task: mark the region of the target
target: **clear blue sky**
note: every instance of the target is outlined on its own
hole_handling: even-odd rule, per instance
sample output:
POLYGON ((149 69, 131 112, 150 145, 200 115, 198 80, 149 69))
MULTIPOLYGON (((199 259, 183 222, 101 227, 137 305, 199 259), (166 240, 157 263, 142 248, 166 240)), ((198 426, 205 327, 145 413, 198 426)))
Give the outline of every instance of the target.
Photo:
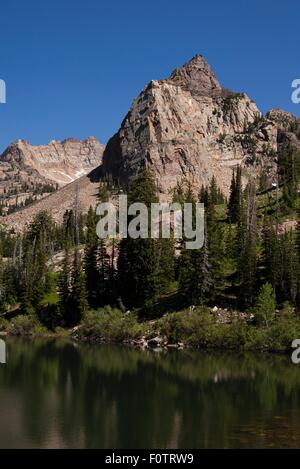
POLYGON ((174 68, 181 65, 197 53, 204 54, 223 85, 237 91, 246 91, 264 112, 273 107, 280 107, 300 116, 300 106, 290 102, 292 79, 300 78, 299 38, 300 5, 298 0, 279 2, 268 0, 229 0, 225 1, 173 0, 128 1, 74 0, 10 0, 1 4, 0 57, 0 78, 7 82, 7 105, 0 105, 0 150, 16 139, 23 138, 37 144, 68 137, 83 138, 93 134, 104 143, 118 128, 133 99, 149 80, 167 77, 174 68))

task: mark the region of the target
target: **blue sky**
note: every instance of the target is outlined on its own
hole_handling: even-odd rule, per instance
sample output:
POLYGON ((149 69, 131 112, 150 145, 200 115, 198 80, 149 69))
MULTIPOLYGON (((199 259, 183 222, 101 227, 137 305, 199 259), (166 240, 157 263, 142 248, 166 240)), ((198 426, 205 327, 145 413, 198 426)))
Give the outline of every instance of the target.
POLYGON ((237 91, 244 91, 255 100, 263 112, 273 107, 280 107, 300 116, 300 106, 291 103, 291 81, 300 77, 299 36, 300 5, 297 0, 286 0, 280 3, 269 0, 231 0, 223 1, 175 0, 127 1, 111 0, 106 2, 98 0, 12 0, 1 3, 0 58, 0 79, 5 79, 7 86, 7 105, 0 105, 0 151, 17 138, 24 138, 35 144, 46 143, 52 139, 63 139, 69 137, 84 138, 93 134, 105 143, 118 128, 132 101, 148 81, 169 76, 170 72, 199 52, 206 57, 223 85, 237 91))

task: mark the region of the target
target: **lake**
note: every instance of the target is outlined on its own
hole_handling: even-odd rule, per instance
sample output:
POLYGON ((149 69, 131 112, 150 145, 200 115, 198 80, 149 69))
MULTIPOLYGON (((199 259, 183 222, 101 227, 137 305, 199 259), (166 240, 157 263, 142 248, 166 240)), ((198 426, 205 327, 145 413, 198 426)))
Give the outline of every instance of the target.
POLYGON ((227 448, 265 448, 269 447, 292 448, 300 447, 300 366, 291 365, 289 357, 273 355, 248 355, 190 350, 162 352, 144 351, 108 345, 75 345, 69 342, 57 341, 9 339, 7 343, 7 363, 0 365, 0 448, 227 448))

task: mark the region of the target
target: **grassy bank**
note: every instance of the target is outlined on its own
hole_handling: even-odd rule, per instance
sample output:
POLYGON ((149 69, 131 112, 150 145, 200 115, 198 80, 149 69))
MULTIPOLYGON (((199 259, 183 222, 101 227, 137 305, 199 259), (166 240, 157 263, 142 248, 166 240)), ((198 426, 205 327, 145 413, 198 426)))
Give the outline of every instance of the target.
POLYGON ((100 342, 125 343, 136 346, 146 346, 150 343, 155 344, 155 337, 157 343, 163 347, 180 344, 197 348, 238 350, 242 351, 287 352, 291 350, 291 343, 296 338, 300 338, 300 319, 290 308, 286 308, 276 315, 273 321, 267 326, 259 326, 252 322, 244 319, 235 318, 229 323, 219 323, 214 314, 206 308, 187 309, 182 311, 168 314, 156 320, 141 320, 133 313, 124 314, 120 310, 107 307, 95 311, 91 311, 86 314, 80 325, 72 329, 58 328, 52 331, 44 327, 36 317, 20 315, 9 321, 0 319, 0 333, 15 336, 40 337, 44 336, 59 337, 69 337, 75 340, 93 343, 100 342))

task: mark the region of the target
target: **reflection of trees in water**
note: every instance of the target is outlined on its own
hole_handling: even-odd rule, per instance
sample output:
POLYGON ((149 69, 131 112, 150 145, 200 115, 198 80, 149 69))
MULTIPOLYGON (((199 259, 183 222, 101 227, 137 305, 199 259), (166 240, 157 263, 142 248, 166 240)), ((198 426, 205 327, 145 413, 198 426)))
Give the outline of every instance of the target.
MULTIPOLYGON (((300 379, 297 367, 289 364, 288 357, 255 355, 236 356, 232 354, 210 353, 189 350, 169 353, 156 353, 111 346, 75 346, 69 343, 45 341, 28 342, 16 340, 8 343, 9 355, 9 364, 0 369, 0 387, 9 395, 14 395, 14 403, 19 412, 15 446, 22 444, 22 439, 27 436, 27 444, 35 446, 100 447, 223 447, 247 444, 236 435, 241 427, 249 424, 253 431, 256 425, 262 435, 256 437, 264 439, 263 429, 269 425, 272 413, 283 414, 289 408, 300 409, 299 389, 300 379)), ((5 427, 0 424, 0 443, 5 427)))

